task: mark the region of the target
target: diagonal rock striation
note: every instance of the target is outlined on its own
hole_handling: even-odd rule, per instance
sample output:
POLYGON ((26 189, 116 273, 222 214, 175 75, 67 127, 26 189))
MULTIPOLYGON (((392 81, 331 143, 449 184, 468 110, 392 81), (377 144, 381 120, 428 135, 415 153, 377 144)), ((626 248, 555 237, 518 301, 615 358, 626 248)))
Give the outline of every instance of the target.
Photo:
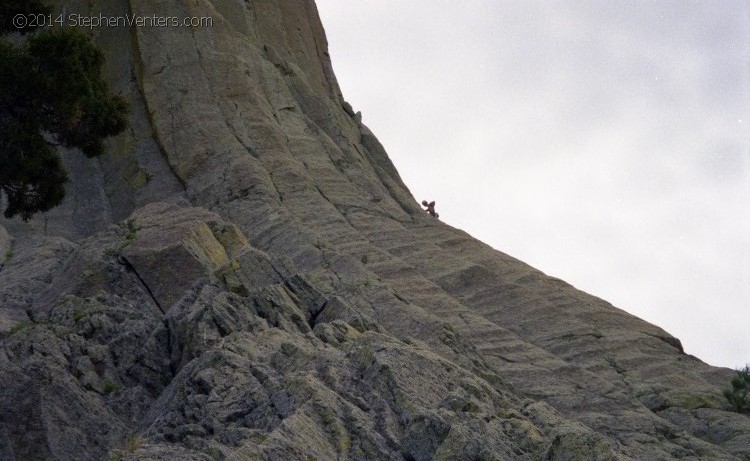
POLYGON ((679 340, 660 329, 494 249, 425 214, 402 181, 382 146, 344 99, 333 73, 322 26, 312 0, 106 0, 66 2, 67 10, 89 15, 188 16, 212 18, 212 26, 107 28, 93 32, 106 54, 110 84, 131 100, 130 130, 109 142, 105 157, 86 163, 62 153, 73 180, 64 206, 29 222, 0 221, 0 273, 0 458, 11 460, 81 459, 290 460, 326 459, 461 460, 516 459, 575 460, 750 459, 750 418, 730 411, 719 393, 733 372, 711 367, 684 353, 679 340))

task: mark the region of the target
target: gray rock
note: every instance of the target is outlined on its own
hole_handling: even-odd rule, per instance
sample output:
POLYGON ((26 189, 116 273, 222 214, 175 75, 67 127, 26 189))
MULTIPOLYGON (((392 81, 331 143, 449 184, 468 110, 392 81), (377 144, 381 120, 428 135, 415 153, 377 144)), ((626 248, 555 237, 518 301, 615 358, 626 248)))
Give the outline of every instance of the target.
POLYGON ((720 394, 734 372, 711 367, 684 353, 677 337, 489 247, 463 232, 426 216, 399 176, 382 145, 345 102, 332 71, 323 29, 312 1, 184 2, 142 0, 65 3, 70 13, 211 16, 212 28, 105 28, 93 34, 108 56, 106 72, 112 86, 131 100, 130 131, 109 141, 106 155, 93 164, 71 151, 64 154, 72 179, 65 205, 30 222, 0 221, 0 251, 13 253, 0 262, 0 458, 11 460, 81 459, 166 460, 450 459, 489 460, 750 459, 750 418, 730 411, 720 394))
POLYGON ((0 225, 0 257, 2 260, 2 265, 10 259, 12 259, 11 244, 11 237, 7 230, 6 230, 4 226, 0 225))
POLYGON ((190 288, 204 280, 210 278, 218 271, 229 263, 229 254, 238 252, 247 245, 243 235, 233 226, 224 226, 219 217, 201 210, 182 208, 157 202, 149 205, 138 211, 127 221, 128 233, 122 246, 121 257, 149 289, 160 308, 166 312, 176 302, 183 297, 190 288), (231 245, 228 250, 217 238, 212 227, 218 229, 218 237, 231 245), (180 276, 174 277, 175 268, 179 268, 180 276), (234 235, 227 239, 228 234, 234 235))

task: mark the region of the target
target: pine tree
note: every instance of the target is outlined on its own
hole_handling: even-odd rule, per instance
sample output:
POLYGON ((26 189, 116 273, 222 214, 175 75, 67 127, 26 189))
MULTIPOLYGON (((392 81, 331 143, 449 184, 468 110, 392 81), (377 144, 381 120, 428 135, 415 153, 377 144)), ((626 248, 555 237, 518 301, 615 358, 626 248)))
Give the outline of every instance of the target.
POLYGON ((745 366, 744 369, 737 370, 737 374, 731 381, 732 389, 723 389, 723 394, 729 403, 734 407, 737 412, 743 412, 750 411, 750 397, 748 394, 750 391, 750 366, 745 366))
MULTIPOLYGON (((36 213, 47 211, 60 204, 65 195, 65 187, 68 177, 56 149, 56 145, 79 148, 88 158, 103 154, 103 139, 122 132, 126 126, 127 103, 121 96, 111 94, 101 74, 104 56, 85 33, 69 28, 50 28, 31 33, 28 40, 11 40, 0 38, 0 195, 4 193, 7 205, 3 215, 8 218, 19 215, 26 221, 36 213)), ((0 0, 0 35, 7 35, 13 32, 7 25, 8 18, 33 6, 38 9, 48 8, 43 3, 22 1, 15 5, 7 0, 0 0)))

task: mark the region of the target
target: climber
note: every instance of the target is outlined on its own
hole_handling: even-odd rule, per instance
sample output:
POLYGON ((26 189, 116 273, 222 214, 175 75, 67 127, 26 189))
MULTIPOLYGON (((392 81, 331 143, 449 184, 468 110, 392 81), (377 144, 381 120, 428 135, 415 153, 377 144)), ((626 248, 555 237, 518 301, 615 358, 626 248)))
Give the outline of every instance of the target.
POLYGON ((433 201, 429 203, 425 200, 423 200, 422 203, 423 206, 426 207, 426 210, 432 217, 439 218, 439 214, 435 212, 435 201, 433 201))

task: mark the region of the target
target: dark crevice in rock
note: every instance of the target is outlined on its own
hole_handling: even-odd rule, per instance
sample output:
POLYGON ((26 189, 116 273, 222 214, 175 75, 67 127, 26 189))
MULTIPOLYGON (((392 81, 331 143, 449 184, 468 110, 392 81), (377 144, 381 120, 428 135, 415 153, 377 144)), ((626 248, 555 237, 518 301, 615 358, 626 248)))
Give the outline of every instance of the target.
POLYGON ((309 321, 310 327, 314 327, 315 324, 314 320, 326 306, 329 300, 319 291, 313 287, 305 277, 299 274, 296 274, 285 280, 285 285, 296 298, 296 300, 309 314, 309 321))
MULTIPOLYGON (((154 119, 155 110, 149 106, 149 99, 144 92, 143 87, 144 80, 143 75, 145 65, 141 54, 141 43, 139 42, 136 28, 131 28, 131 39, 133 51, 133 69, 136 79, 136 87, 145 107, 145 111, 148 122, 153 134, 152 138, 159 150, 172 176, 177 180, 181 187, 183 192, 187 190, 187 185, 184 179, 178 174, 176 169, 172 162, 163 143, 163 138, 157 129, 157 125, 154 119)), ((128 5, 129 14, 133 17, 132 6, 130 1, 128 5)))
POLYGON ((321 307, 320 305, 320 309, 313 313, 310 319, 309 323, 311 328, 314 328, 317 322, 318 316, 319 318, 320 313, 322 313, 329 304, 329 302, 327 299, 321 307))
POLYGON ((163 315, 167 315, 164 309, 156 298, 151 290, 139 274, 135 268, 126 257, 122 256, 118 256, 117 262, 127 267, 125 268, 134 274, 138 280, 140 284, 146 291, 155 304, 163 315))

